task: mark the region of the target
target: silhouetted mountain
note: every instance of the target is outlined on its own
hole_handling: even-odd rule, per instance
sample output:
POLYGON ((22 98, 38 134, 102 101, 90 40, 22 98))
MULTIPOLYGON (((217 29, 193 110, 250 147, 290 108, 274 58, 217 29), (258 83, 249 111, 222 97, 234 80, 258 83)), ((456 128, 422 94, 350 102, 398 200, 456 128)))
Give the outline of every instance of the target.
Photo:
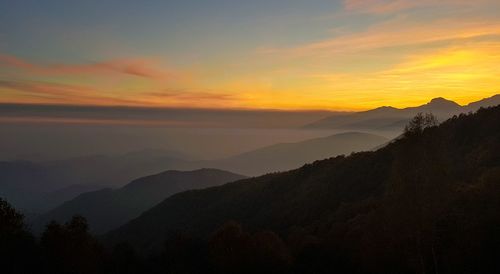
POLYGON ((460 110, 461 106, 455 102, 441 97, 438 97, 433 99, 428 103, 416 108, 419 108, 423 110, 428 109, 428 110, 449 111, 455 111, 460 110))
POLYGON ((103 186, 93 185, 71 185, 46 194, 39 197, 34 205, 35 208, 48 209, 52 209, 58 206, 64 202, 72 199, 83 193, 88 192, 95 191, 103 188, 103 186))
POLYGON ((175 152, 156 150, 146 150, 113 156, 107 156, 95 155, 48 162, 34 162, 22 161, 0 162, 0 196, 5 198, 16 207, 28 213, 42 213, 67 200, 75 197, 81 193, 106 186, 112 187, 121 186, 134 179, 163 171, 169 169, 173 169, 184 166, 189 161, 177 158, 183 156, 175 152))
POLYGON ((198 189, 215 186, 244 178, 244 176, 220 170, 212 169, 201 169, 192 171, 168 171, 134 180, 125 186, 117 190, 107 189, 84 193, 73 199, 64 203, 56 208, 38 218, 36 228, 41 228, 51 220, 64 221, 71 218, 74 214, 79 214, 86 217, 92 230, 97 233, 101 233, 117 227, 125 223, 169 196, 179 192, 194 189, 198 189))
POLYGON ((95 155, 41 163, 27 162, 0 162, 0 194, 7 198, 12 204, 30 214, 37 214, 44 213, 58 205, 75 197, 79 194, 87 191, 96 190, 105 186, 111 187, 123 185, 133 179, 160 172, 167 169, 188 170, 208 167, 221 169, 252 176, 295 168, 312 161, 341 154, 347 154, 357 151, 368 150, 387 141, 384 137, 363 133, 351 132, 322 138, 312 139, 296 143, 286 143, 274 145, 220 160, 200 161, 192 161, 180 159, 187 156, 175 152, 159 150, 145 150, 114 156, 95 155))
POLYGON ((94 155, 74 158, 57 161, 45 162, 43 164, 50 169, 62 180, 71 180, 72 184, 88 184, 112 186, 112 187, 121 186, 134 179, 163 171, 168 169, 172 169, 173 166, 187 162, 180 153, 171 151, 155 150, 132 151, 121 155, 103 156, 105 155, 94 155))
POLYGON ((466 107, 468 111, 474 111, 480 108, 481 107, 488 107, 500 105, 500 94, 487 98, 486 98, 476 102, 473 102, 465 106, 465 109, 466 107))
POLYGON ((400 132, 404 127, 408 120, 419 112, 430 112, 437 116, 440 121, 446 120, 454 115, 478 110, 481 107, 495 106, 500 104, 500 94, 495 96, 478 101, 465 106, 461 106, 454 102, 440 97, 432 99, 429 103, 420 106, 401 109, 390 107, 382 107, 366 111, 340 115, 336 114, 305 126, 307 128, 322 128, 350 130, 379 131, 391 131, 400 132))
POLYGON ((283 171, 297 168, 307 163, 317 160, 323 159, 342 154, 348 154, 361 151, 369 150, 388 141, 387 138, 367 133, 353 132, 347 132, 326 137, 311 139, 295 143, 283 143, 270 146, 248 152, 225 159, 205 162, 198 164, 208 167, 213 167, 253 176, 265 174, 271 172, 283 171))
POLYGON ((498 200, 500 193, 500 107, 479 110, 476 114, 464 115, 450 119, 438 126, 412 132, 376 151, 364 152, 318 161, 295 170, 252 178, 202 190, 193 190, 174 195, 118 229, 105 235, 109 243, 128 242, 143 250, 159 249, 167 236, 177 231, 206 238, 227 220, 235 220, 251 231, 272 230, 289 239, 292 244, 300 239, 313 244, 319 253, 310 253, 309 259, 323 266, 328 264, 330 254, 344 263, 352 262, 356 272, 371 273, 438 273, 479 273, 493 273, 488 268, 497 264, 499 251, 500 204, 498 200))

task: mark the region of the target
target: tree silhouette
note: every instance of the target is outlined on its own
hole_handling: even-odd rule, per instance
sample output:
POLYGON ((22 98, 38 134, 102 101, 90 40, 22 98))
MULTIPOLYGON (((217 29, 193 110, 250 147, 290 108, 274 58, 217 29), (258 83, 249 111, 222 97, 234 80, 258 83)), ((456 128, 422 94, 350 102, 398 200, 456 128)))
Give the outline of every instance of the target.
POLYGON ((6 201, 0 198, 0 236, 4 236, 13 233, 17 233, 24 230, 24 215, 18 212, 6 201))
POLYGON ((47 272, 54 273, 97 273, 103 258, 103 253, 102 249, 96 240, 89 233, 86 219, 81 216, 76 215, 68 222, 63 225, 53 221, 47 225, 46 229, 42 235, 40 244, 43 252, 46 265, 47 272))
POLYGON ((221 273, 251 273, 252 263, 252 256, 253 248, 250 234, 244 231, 240 224, 233 221, 230 221, 219 228, 212 237, 209 242, 210 254, 211 260, 220 274, 221 273))
POLYGON ((404 135, 409 136, 418 134, 422 133, 424 129, 431 127, 437 126, 438 124, 438 120, 436 116, 431 113, 426 113, 424 114, 420 112, 415 116, 413 117, 405 127, 404 131, 404 135))
POLYGON ((34 238, 26 229, 24 222, 24 215, 18 212, 6 201, 0 198, 0 272, 5 273, 32 273, 36 268, 38 262, 36 259, 37 254, 36 245, 34 238), (25 263, 29 260, 29 264, 25 263))

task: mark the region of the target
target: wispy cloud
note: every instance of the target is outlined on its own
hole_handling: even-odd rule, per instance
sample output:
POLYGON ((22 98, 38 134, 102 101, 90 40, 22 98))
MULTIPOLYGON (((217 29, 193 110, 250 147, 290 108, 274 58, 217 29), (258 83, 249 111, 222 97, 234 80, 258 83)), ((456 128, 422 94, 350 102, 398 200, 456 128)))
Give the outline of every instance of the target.
POLYGON ((375 13, 381 13, 392 12, 400 10, 407 9, 414 7, 422 4, 419 4, 420 1, 393 0, 391 0, 344 0, 344 8, 348 11, 352 12, 375 13))
POLYGON ((198 90, 188 89, 176 89, 169 88, 158 91, 148 92, 141 95, 144 99, 156 104, 180 107, 223 108, 239 108, 248 103, 246 99, 241 96, 241 94, 215 91, 198 90))
POLYGON ((84 86, 63 84, 39 81, 7 80, 0 80, 0 90, 11 90, 16 92, 15 98, 1 98, 4 100, 8 99, 9 100, 16 101, 20 98, 26 98, 22 101, 29 102, 31 98, 36 100, 36 102, 49 103, 65 102, 75 104, 89 104, 102 105, 100 104, 113 105, 118 104, 133 105, 138 103, 135 101, 105 95, 101 90, 95 88, 84 86))
POLYGON ((278 49, 269 49, 267 53, 284 55, 291 57, 295 57, 315 55, 333 55, 345 53, 350 53, 387 48, 393 48, 403 46, 421 46, 426 44, 478 38, 489 36, 496 36, 500 39, 500 22, 495 23, 489 22, 460 20, 442 19, 427 23, 420 23, 406 22, 404 18, 397 18, 372 26, 366 31, 349 34, 290 48, 278 49))
POLYGON ((11 101, 18 102, 30 102, 30 98, 42 103, 57 103, 64 102, 65 104, 118 105, 139 106, 143 105, 154 106, 162 106, 183 107, 208 108, 239 107, 246 102, 239 95, 210 91, 201 91, 181 89, 164 88, 159 91, 142 91, 130 94, 123 93, 121 94, 114 90, 104 90, 94 87, 71 84, 63 84, 50 82, 29 80, 0 80, 0 90, 9 91, 15 91, 11 97, 5 95, 1 98, 5 102, 11 101))
POLYGON ((36 64, 11 55, 0 54, 0 67, 15 68, 26 71, 25 72, 42 75, 67 75, 90 74, 116 73, 154 79, 166 79, 174 76, 173 72, 159 67, 155 62, 151 60, 138 58, 134 59, 120 59, 101 62, 97 62, 85 64, 36 64))
POLYGON ((145 95, 162 99, 189 100, 187 101, 198 100, 216 100, 229 101, 238 99, 238 96, 233 94, 229 94, 213 92, 206 92, 194 91, 178 90, 166 89, 162 91, 146 93, 145 95))
POLYGON ((416 8, 431 7, 460 7, 468 7, 480 5, 480 4, 495 3, 495 0, 478 0, 474 1, 462 0, 442 0, 438 1, 432 0, 344 0, 344 9, 349 12, 377 14, 384 14, 393 13, 416 8))

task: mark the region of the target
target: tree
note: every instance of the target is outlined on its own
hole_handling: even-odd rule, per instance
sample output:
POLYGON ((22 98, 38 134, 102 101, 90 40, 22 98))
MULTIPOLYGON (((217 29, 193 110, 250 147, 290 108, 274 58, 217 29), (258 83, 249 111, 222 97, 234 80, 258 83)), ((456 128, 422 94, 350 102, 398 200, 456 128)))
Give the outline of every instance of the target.
POLYGON ((253 253, 254 249, 252 242, 251 235, 243 230, 242 226, 238 222, 230 221, 221 226, 214 234, 209 241, 209 251, 212 262, 219 273, 252 273, 253 261, 253 253))
POLYGON ((83 216, 76 215, 68 222, 63 225, 53 221, 47 225, 46 229, 42 235, 40 244, 45 258, 47 273, 97 273, 99 268, 102 267, 103 251, 96 239, 89 234, 87 221, 83 216))
POLYGON ((170 235, 165 243, 163 252, 161 254, 161 267, 168 273, 184 274, 193 273, 211 273, 211 266, 209 262, 208 246, 207 242, 202 239, 191 237, 190 235, 183 233, 175 233, 170 235))
POLYGON ((0 237, 8 235, 14 233, 18 233, 24 231, 24 215, 18 212, 6 201, 0 198, 0 237))
POLYGON ((436 116, 431 113, 426 113, 424 114, 420 112, 415 116, 413 117, 405 127, 404 131, 404 135, 406 136, 417 135, 422 133, 425 129, 430 127, 434 127, 438 125, 438 120, 436 116))
POLYGON ((252 237, 252 239, 254 250, 254 264, 258 271, 262 273, 272 273, 276 274, 281 273, 287 273, 291 262, 291 256, 287 246, 278 234, 271 231, 263 231, 255 233, 252 237))
POLYGON ((0 198, 0 272, 5 273, 32 273, 35 271, 37 263, 36 256, 36 243, 33 236, 27 231, 24 222, 24 215, 18 212, 6 201, 0 198))

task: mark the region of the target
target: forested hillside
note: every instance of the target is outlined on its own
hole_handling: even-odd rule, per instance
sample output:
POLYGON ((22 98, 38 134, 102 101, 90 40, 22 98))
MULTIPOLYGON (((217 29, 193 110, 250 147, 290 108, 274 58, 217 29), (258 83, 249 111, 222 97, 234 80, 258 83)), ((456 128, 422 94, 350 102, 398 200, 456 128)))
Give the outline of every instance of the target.
POLYGON ((38 241, 32 237, 23 222, 23 217, 4 201, 0 200, 0 240, 2 244, 0 263, 7 273, 136 273, 395 273, 496 273, 500 267, 500 167, 500 106, 453 118, 438 126, 430 115, 416 116, 408 126, 403 137, 376 151, 358 153, 315 162, 295 170, 242 180, 222 186, 176 194, 117 230, 97 239, 90 235, 85 218, 78 216, 63 224, 51 222, 38 241))
POLYGON ((159 249, 168 236, 179 231, 196 237, 209 238, 212 232, 228 220, 234 220, 250 231, 273 230, 286 239, 292 237, 306 241, 312 237, 332 254, 341 254, 362 271, 386 273, 387 267, 396 272, 414 272, 423 273, 436 271, 449 273, 470 272, 474 269, 485 268, 496 265, 500 239, 500 218, 497 213, 500 209, 498 198, 500 194, 500 107, 479 110, 476 114, 456 116, 437 127, 422 127, 410 128, 403 138, 375 152, 365 152, 319 161, 296 170, 244 180, 219 187, 181 193, 173 196, 116 231, 106 235, 110 242, 127 241, 142 250, 159 249))
POLYGON ((221 170, 213 169, 199 169, 190 171, 179 171, 171 170, 152 175, 139 178, 133 181, 121 188, 114 190, 108 188, 82 194, 75 198, 60 205, 47 213, 40 216, 36 219, 36 230, 40 230, 48 223, 52 220, 63 222, 69 219, 74 215, 78 214, 86 217, 90 226, 92 232, 100 234, 116 228, 124 224, 128 221, 138 216, 144 211, 150 208, 171 195, 187 190, 207 188, 220 185, 245 178, 244 176, 221 170))

